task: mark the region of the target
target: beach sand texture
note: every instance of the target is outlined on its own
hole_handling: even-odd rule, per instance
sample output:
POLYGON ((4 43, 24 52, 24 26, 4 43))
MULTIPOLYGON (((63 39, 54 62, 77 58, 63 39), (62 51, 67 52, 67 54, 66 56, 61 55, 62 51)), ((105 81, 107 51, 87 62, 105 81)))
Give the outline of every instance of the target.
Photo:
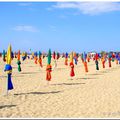
MULTIPOLYGON (((116 63, 112 61, 112 66, 110 69, 108 66, 108 62, 106 63, 106 67, 104 70, 100 60, 99 63, 100 70, 96 72, 95 62, 93 61, 89 62, 88 65, 89 72, 86 74, 82 63, 79 57, 78 65, 75 65, 75 76, 71 81, 70 76, 70 67, 64 65, 64 58, 60 58, 57 62, 57 66, 52 73, 52 80, 48 83, 46 80, 46 66, 47 60, 43 58, 43 68, 40 68, 39 64, 35 64, 33 60, 29 60, 21 61, 22 72, 20 74, 17 69, 17 61, 15 58, 12 62, 13 70, 12 78, 14 89, 8 92, 8 95, 6 96, 3 95, 5 87, 5 82, 7 78, 7 74, 4 72, 4 68, 5 64, 2 60, 0 57, 0 117, 13 117, 18 118, 22 117, 27 118, 89 118, 106 118, 113 117, 120 118, 120 65, 116 65, 116 63)), ((52 65, 54 66, 53 60, 52 65)))

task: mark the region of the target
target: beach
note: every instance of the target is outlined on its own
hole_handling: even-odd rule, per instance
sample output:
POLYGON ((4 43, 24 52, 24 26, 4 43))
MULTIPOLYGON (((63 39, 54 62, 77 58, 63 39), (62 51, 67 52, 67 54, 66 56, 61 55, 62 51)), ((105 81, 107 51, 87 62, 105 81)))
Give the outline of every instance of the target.
MULTIPOLYGON (((64 66, 64 58, 57 59, 57 66, 52 72, 52 78, 50 82, 46 81, 46 72, 47 58, 43 59, 43 68, 41 68, 39 64, 35 64, 33 60, 29 59, 22 61, 21 67, 23 72, 18 72, 17 67, 17 59, 13 59, 12 62, 13 71, 12 72, 12 81, 14 86, 13 90, 8 91, 8 95, 2 95, 5 93, 4 88, 5 84, 5 80, 7 80, 7 75, 4 71, 5 63, 0 57, 0 118, 11 118, 120 118, 120 103, 119 105, 120 98, 120 64, 116 65, 116 63, 112 61, 112 66, 110 69, 107 61, 105 64, 106 67, 103 70, 101 61, 99 61, 99 66, 100 70, 96 72, 95 61, 91 60, 88 64, 88 68, 89 72, 85 73, 84 65, 79 57, 78 65, 75 65, 75 77, 70 78, 70 66, 64 66)), ((52 59, 52 65, 54 68, 54 63, 52 59)))

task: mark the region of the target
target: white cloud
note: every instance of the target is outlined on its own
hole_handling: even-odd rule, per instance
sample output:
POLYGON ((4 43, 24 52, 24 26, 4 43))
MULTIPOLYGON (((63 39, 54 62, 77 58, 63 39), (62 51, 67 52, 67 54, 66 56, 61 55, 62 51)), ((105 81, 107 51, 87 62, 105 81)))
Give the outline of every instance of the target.
POLYGON ((38 32, 39 30, 33 26, 25 25, 20 25, 16 26, 12 29, 16 31, 20 31, 33 32, 38 32))
POLYGON ((55 8, 77 8, 77 1, 76 3, 68 2, 59 2, 55 5, 52 6, 55 8))
POLYGON ((80 12, 84 14, 95 15, 102 13, 116 11, 120 11, 120 3, 114 2, 59 2, 55 5, 51 7, 55 8, 64 9, 70 8, 71 9, 76 9, 80 11, 80 12))
POLYGON ((59 18, 66 19, 68 17, 65 15, 60 15, 59 18))
POLYGON ((50 29, 53 31, 57 31, 56 28, 57 27, 53 25, 49 25, 50 29))
POLYGON ((19 6, 31 6, 32 4, 33 3, 25 2, 21 2, 23 3, 18 3, 19 6))

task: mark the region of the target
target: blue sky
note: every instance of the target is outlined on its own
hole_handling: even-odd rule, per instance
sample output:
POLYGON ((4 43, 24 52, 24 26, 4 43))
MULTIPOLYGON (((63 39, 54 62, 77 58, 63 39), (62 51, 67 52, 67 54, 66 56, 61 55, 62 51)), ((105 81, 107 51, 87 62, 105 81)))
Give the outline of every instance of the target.
POLYGON ((32 51, 40 50, 41 51, 48 51, 49 47, 53 52, 53 50, 63 52, 78 51, 76 52, 91 51, 99 51, 103 50, 107 51, 112 50, 116 51, 120 51, 120 3, 118 2, 62 2, 0 2, 0 51, 7 48, 10 42, 14 51, 19 49, 23 51, 27 51, 31 48, 32 51))

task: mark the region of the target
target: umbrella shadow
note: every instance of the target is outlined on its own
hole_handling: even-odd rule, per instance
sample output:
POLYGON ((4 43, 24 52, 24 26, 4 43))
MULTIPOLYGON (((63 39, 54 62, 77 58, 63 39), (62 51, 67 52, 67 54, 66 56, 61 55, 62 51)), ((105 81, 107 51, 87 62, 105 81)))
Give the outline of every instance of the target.
POLYGON ((0 78, 6 78, 8 76, 0 76, 0 78))
POLYGON ((2 105, 4 106, 0 106, 0 109, 7 108, 16 107, 16 105, 2 105))
POLYGON ((76 85, 85 84, 87 83, 61 83, 57 84, 50 84, 53 85, 76 85))
POLYGON ((27 95, 31 94, 36 95, 49 94, 54 94, 62 92, 63 91, 53 91, 49 92, 33 92, 25 93, 13 94, 17 96, 20 95, 27 95))
POLYGON ((11 76, 14 77, 25 77, 25 75, 21 75, 19 76, 11 76))
POLYGON ((34 66, 26 66, 29 67, 36 67, 34 66))
POLYGON ((100 73, 95 73, 93 74, 88 74, 91 75, 104 75, 100 73))
POLYGON ((20 74, 36 74, 40 72, 38 72, 23 72, 20 74))
POLYGON ((61 71, 62 70, 67 68, 56 68, 56 70, 61 71))
POLYGON ((110 73, 107 71, 102 71, 99 73, 110 73))
POLYGON ((81 79, 99 79, 97 78, 93 78, 87 77, 84 77, 80 78, 76 78, 76 80, 81 79))

